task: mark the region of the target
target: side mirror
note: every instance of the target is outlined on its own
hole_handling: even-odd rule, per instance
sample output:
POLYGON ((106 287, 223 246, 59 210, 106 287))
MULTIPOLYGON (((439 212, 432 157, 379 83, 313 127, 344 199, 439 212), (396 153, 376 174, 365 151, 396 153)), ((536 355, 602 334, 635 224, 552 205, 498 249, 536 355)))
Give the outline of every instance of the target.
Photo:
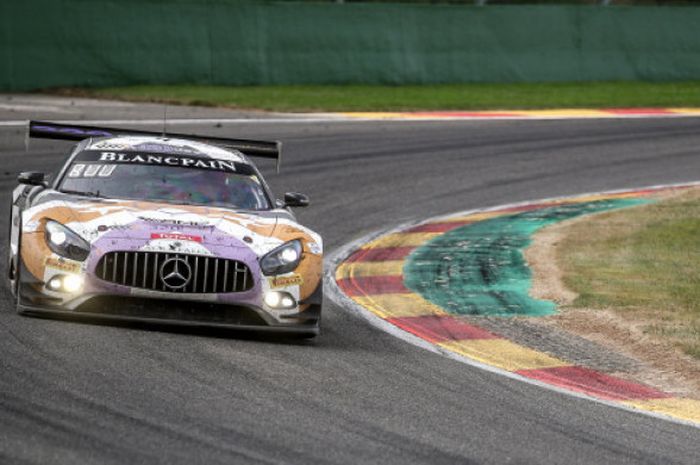
POLYGON ((309 205, 309 199, 306 195, 299 193, 289 192, 284 194, 284 207, 305 207, 309 205))
POLYGON ((36 186, 40 186, 47 187, 46 175, 44 173, 31 171, 33 172, 23 172, 19 174, 17 179, 20 184, 27 185, 36 186))

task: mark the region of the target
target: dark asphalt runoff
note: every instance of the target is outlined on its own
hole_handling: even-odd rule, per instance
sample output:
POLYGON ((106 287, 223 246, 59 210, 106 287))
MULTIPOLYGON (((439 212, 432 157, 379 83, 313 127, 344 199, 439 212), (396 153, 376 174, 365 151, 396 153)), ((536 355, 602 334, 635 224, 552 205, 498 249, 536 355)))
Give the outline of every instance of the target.
MULTIPOLYGON (((207 334, 90 325, 19 317, 12 307, 5 287, 0 295, 0 463, 17 464, 306 464, 698 464, 700 460, 700 430, 568 396, 477 369, 417 348, 378 330, 326 299, 322 335, 309 343, 227 334, 207 334)), ((297 212, 300 220, 323 235, 327 253, 367 233, 413 219, 466 209, 561 195, 700 180, 700 119, 674 119, 397 123, 246 123, 179 126, 178 130, 233 137, 279 138, 285 145, 282 175, 274 175, 271 163, 260 163, 277 195, 294 189, 309 194, 313 205, 297 212)), ((4 257, 10 192, 20 171, 53 169, 61 165, 67 145, 61 142, 35 142, 25 154, 21 128, 0 126, 0 230, 4 257)), ((4 258, 0 267, 4 281, 6 271, 4 258)))

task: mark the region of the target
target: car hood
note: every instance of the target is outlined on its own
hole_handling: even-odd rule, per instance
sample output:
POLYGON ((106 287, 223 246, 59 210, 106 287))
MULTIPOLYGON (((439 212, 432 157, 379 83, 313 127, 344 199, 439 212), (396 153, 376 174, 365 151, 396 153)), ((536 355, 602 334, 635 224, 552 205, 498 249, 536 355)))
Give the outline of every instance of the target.
POLYGON ((261 255, 289 240, 300 239, 318 249, 321 245, 318 235, 296 223, 289 213, 284 210, 275 210, 260 212, 243 212, 213 207, 126 200, 97 199, 83 200, 54 199, 33 207, 27 228, 41 224, 41 218, 51 218, 67 226, 92 244, 104 244, 106 239, 118 240, 121 244, 125 238, 134 244, 134 248, 172 249, 173 244, 186 244, 192 248, 226 244, 230 247, 247 247, 261 255))

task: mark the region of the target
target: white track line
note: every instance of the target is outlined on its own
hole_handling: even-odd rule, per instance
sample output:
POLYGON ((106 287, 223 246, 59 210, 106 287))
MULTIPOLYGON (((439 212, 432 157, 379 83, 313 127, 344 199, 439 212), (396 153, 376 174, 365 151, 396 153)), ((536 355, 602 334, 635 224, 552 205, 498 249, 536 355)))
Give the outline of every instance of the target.
MULTIPOLYGON (((436 122, 447 121, 451 122, 460 121, 514 121, 579 120, 614 119, 657 119, 680 118, 700 118, 700 114, 694 113, 652 114, 615 114, 588 116, 577 115, 517 116, 444 116, 440 117, 424 116, 355 117, 342 114, 326 113, 290 113, 285 115, 276 114, 268 118, 251 117, 227 118, 168 118, 167 125, 226 124, 287 124, 310 123, 397 122, 436 122)), ((56 120, 49 118, 54 122, 63 124, 92 125, 122 124, 135 126, 142 125, 162 125, 163 120, 154 118, 136 120, 132 119, 56 120)), ((19 127, 27 125, 28 120, 0 121, 0 127, 19 127)))
POLYGON ((585 193, 562 197, 557 197, 500 205, 488 208, 467 210, 404 223, 393 228, 376 231, 355 240, 336 249, 327 256, 324 261, 325 274, 324 279, 324 291, 334 302, 354 315, 358 316, 377 328, 413 345, 480 369, 576 398, 587 400, 633 413, 641 414, 655 418, 700 429, 700 423, 682 419, 663 414, 593 397, 582 393, 568 390, 473 360, 432 344, 391 324, 355 302, 340 289, 335 280, 336 267, 341 263, 363 244, 383 235, 401 231, 413 226, 456 216, 464 216, 479 212, 485 212, 559 200, 573 199, 587 196, 613 194, 642 190, 662 189, 689 186, 700 186, 700 181, 650 186, 637 188, 585 193))
MULTIPOLYGON (((339 119, 305 118, 300 117, 298 118, 208 118, 204 119, 188 118, 180 119, 168 118, 166 122, 167 126, 176 125, 195 125, 200 124, 204 125, 219 124, 248 123, 252 124, 269 123, 323 123, 339 121, 364 121, 362 120, 353 119, 343 120, 339 119)), ((127 125, 131 126, 152 125, 163 125, 163 118, 158 119, 142 119, 138 120, 128 119, 90 120, 62 120, 50 119, 51 122, 62 124, 89 125, 127 125)), ((10 121, 0 121, 0 127, 26 127, 28 124, 28 120, 14 120, 10 121)))

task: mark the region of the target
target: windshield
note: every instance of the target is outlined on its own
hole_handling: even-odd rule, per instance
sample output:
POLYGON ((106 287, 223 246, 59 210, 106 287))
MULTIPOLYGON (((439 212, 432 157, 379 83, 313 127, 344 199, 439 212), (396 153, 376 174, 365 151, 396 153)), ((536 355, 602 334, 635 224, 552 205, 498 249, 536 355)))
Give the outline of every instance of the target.
POLYGON ((260 179, 250 169, 245 173, 171 166, 139 164, 99 163, 84 161, 74 161, 67 170, 58 190, 71 193, 110 198, 162 201, 176 203, 216 206, 249 210, 265 210, 271 208, 260 179))

